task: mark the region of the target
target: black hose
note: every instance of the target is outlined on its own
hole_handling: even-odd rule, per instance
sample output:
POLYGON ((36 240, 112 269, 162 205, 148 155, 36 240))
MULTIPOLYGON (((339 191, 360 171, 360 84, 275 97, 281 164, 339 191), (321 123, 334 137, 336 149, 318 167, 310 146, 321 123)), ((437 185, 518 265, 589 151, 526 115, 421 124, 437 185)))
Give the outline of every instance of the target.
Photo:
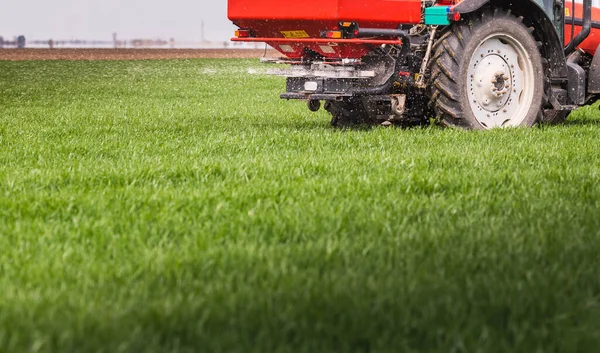
POLYGON ((572 1, 571 18, 571 23, 572 25, 571 30, 571 34, 570 38, 571 42, 574 38, 575 36, 575 12, 576 8, 575 3, 576 5, 575 0, 570 0, 572 1))
MULTIPOLYGON (((575 51, 575 48, 581 44, 591 33, 592 18, 592 0, 583 0, 583 27, 581 32, 574 38, 570 42, 565 49, 565 55, 568 55, 575 51)), ((574 12, 571 16, 575 17, 574 12)))
POLYGON ((393 84, 393 76, 387 82, 383 84, 378 86, 361 88, 353 89, 349 92, 354 96, 359 96, 384 95, 389 94, 392 88, 393 84))

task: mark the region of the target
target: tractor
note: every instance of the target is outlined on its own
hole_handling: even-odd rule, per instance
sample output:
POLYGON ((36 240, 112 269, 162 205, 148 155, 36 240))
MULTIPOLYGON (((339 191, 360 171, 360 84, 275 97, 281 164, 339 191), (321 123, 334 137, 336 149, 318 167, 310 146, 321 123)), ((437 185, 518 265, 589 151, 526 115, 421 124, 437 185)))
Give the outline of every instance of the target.
POLYGON ((279 97, 289 100, 305 100, 311 112, 323 108, 332 115, 331 125, 341 127, 363 124, 376 124, 385 126, 434 120, 444 126, 476 130, 510 127, 531 127, 538 123, 559 123, 565 120, 569 112, 600 98, 600 23, 600 0, 396 0, 313 0, 291 1, 253 0, 228 0, 228 17, 239 28, 232 40, 238 42, 265 42, 284 56, 277 58, 261 58, 262 63, 283 64, 268 72, 286 77, 286 91, 279 97))

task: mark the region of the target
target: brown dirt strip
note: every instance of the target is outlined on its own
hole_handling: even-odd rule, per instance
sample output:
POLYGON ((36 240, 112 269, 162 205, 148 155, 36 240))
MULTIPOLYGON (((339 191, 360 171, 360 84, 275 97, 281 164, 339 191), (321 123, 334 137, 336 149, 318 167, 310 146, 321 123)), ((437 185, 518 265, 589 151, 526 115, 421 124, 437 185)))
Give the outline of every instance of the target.
MULTIPOLYGON (((18 61, 27 60, 141 60, 174 59, 211 58, 260 58, 265 52, 264 50, 244 49, 0 49, 0 60, 18 61)), ((277 51, 272 50, 267 50, 267 56, 272 57, 278 57, 277 51)))

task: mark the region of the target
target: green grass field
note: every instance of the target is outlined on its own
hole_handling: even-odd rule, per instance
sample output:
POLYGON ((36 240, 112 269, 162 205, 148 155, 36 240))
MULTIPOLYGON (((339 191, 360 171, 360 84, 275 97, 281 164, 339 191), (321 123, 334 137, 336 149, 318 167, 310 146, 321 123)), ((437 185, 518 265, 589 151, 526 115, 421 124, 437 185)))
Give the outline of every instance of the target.
POLYGON ((485 132, 465 132, 439 128, 336 130, 329 127, 326 113, 311 114, 302 103, 279 101, 284 80, 259 74, 263 68, 254 60, 177 60, 114 62, 0 62, 0 352, 525 352, 597 352, 600 346, 600 114, 595 106, 581 109, 565 125, 485 132))

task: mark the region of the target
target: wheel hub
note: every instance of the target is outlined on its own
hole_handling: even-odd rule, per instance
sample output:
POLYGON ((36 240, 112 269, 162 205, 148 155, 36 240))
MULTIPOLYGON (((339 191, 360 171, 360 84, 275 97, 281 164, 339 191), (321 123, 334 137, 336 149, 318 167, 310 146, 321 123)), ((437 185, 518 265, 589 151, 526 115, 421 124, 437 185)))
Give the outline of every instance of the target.
POLYGON ((486 128, 510 126, 517 126, 523 121, 527 113, 530 102, 525 102, 523 93, 529 80, 529 87, 534 79, 531 75, 533 71, 530 67, 522 64, 528 57, 522 46, 511 38, 497 36, 486 39, 475 52, 470 63, 468 74, 468 97, 472 111, 480 124, 486 128))
POLYGON ((476 103, 480 109, 490 112, 496 112, 503 108, 507 103, 510 96, 508 89, 512 85, 510 71, 508 65, 504 59, 497 55, 490 55, 481 60, 473 76, 471 85, 476 103))

